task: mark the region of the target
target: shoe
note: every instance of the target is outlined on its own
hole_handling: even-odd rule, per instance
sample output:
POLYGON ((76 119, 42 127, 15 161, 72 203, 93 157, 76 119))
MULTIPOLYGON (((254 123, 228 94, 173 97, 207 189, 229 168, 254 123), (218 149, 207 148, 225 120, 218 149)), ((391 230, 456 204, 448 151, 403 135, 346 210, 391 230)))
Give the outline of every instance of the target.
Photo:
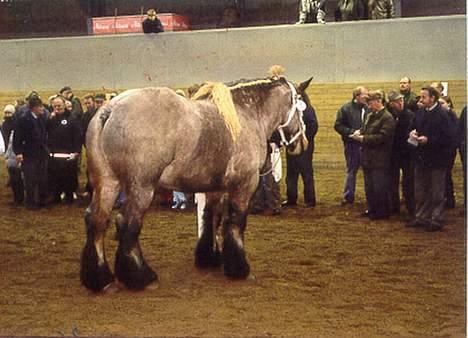
POLYGON ((426 225, 424 222, 417 219, 413 219, 413 220, 405 224, 406 227, 422 227, 426 225))
POLYGON ((307 202, 309 203, 305 203, 305 208, 312 208, 316 206, 316 202, 307 202))
POLYGON ((179 207, 179 203, 174 203, 171 207, 171 209, 178 209, 179 207))
POLYGON ((282 207, 296 207, 297 205, 297 203, 295 202, 290 202, 286 200, 287 201, 284 201, 281 203, 282 207))
POLYGON ((187 207, 186 203, 184 202, 182 203, 181 204, 179 208, 181 210, 185 210, 187 207))
POLYGON ((437 223, 429 223, 425 228, 426 231, 431 232, 439 231, 444 227, 441 224, 437 223))
POLYGON ((374 220, 378 220, 389 219, 389 215, 383 215, 375 214, 371 214, 367 217, 369 217, 369 219, 374 220))
POLYGON ((341 206, 345 206, 347 204, 353 204, 354 202, 355 201, 344 199, 341 201, 341 206))
POLYGON ((369 211, 370 210, 366 210, 359 215, 362 217, 370 217, 371 215, 369 211))
POLYGON ((250 214, 256 215, 259 214, 260 214, 265 210, 257 208, 254 208, 250 210, 250 214))
POLYGON ((272 210, 272 215, 280 215, 281 213, 281 209, 277 208, 276 208, 272 210))

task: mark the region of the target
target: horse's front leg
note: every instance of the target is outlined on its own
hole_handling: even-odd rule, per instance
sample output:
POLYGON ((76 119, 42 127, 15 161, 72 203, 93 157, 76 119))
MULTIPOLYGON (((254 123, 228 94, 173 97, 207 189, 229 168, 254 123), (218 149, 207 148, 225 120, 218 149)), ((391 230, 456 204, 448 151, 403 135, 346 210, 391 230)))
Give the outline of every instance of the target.
POLYGON ((105 247, 104 243, 106 230, 108 226, 113 204, 118 192, 118 182, 112 181, 99 186, 94 192, 91 204, 86 210, 85 221, 87 233, 87 237, 85 245, 82 251, 81 258, 80 279, 83 285, 89 289, 95 291, 100 291, 106 288, 114 281, 114 277, 108 265, 105 254, 105 247))
POLYGON ((246 257, 244 246, 244 233, 246 226, 249 202, 255 188, 256 184, 252 184, 252 189, 240 190, 230 194, 228 204, 228 216, 225 221, 223 227, 223 248, 222 253, 224 265, 224 274, 229 277, 235 279, 243 279, 247 278, 250 272, 250 267, 246 257))
POLYGON ((222 262, 219 248, 216 241, 216 232, 217 226, 221 221, 222 215, 221 194, 211 193, 207 193, 202 198, 198 197, 198 206, 197 210, 198 214, 198 235, 199 237, 195 251, 195 266, 199 268, 204 268, 219 267, 222 262))
POLYGON ((127 288, 135 290, 141 290, 151 283, 158 280, 158 275, 151 269, 144 259, 139 242, 139 236, 141 231, 143 218, 144 214, 149 207, 153 197, 153 189, 144 188, 134 189, 127 194, 126 200, 124 203, 123 212, 117 219, 117 226, 118 230, 117 234, 119 242, 115 262, 115 272, 118 280, 124 284, 127 288))

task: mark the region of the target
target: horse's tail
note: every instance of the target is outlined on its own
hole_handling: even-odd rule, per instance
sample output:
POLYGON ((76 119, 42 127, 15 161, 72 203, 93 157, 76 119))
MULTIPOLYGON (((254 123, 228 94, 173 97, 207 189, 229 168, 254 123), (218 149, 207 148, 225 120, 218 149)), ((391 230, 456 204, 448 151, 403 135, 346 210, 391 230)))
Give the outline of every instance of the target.
POLYGON ((97 111, 95 116, 90 121, 86 134, 87 167, 91 184, 95 189, 103 177, 114 177, 103 148, 102 136, 102 132, 112 112, 112 109, 110 105, 104 105, 97 111))

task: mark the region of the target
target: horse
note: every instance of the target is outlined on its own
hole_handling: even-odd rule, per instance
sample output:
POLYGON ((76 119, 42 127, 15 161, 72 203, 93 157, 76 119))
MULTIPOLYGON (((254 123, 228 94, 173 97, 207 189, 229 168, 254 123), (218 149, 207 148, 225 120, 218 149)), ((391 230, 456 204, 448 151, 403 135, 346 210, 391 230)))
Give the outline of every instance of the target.
POLYGON ((159 279, 145 260, 139 242, 144 216, 153 199, 154 191, 159 188, 188 192, 205 192, 206 203, 203 213, 203 231, 198 240, 195 251, 195 267, 202 268, 223 267, 225 276, 232 279, 246 279, 251 271, 243 244, 250 199, 256 189, 260 171, 267 155, 267 140, 275 130, 279 131, 283 143, 292 151, 300 152, 307 142, 302 116, 305 106, 300 97, 312 79, 307 80, 296 87, 281 75, 253 80, 241 80, 227 84, 209 83, 202 86, 192 99, 184 98, 165 86, 126 90, 100 109, 91 121, 86 136, 88 173, 93 190, 92 200, 85 213, 86 241, 81 254, 80 280, 86 288, 95 292, 104 291, 116 281, 130 290, 141 290, 159 279), (116 218, 118 246, 115 258, 115 276, 111 271, 105 255, 105 234, 109 224, 113 206, 119 191, 124 191, 126 199, 116 218), (226 214, 222 222, 222 242, 218 242, 216 234, 220 227, 224 202, 226 214))

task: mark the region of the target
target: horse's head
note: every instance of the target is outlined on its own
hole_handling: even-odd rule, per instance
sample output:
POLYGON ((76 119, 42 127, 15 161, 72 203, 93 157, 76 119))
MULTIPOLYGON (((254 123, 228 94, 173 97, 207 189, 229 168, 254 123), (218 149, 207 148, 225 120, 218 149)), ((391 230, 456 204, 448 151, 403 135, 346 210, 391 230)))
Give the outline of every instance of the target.
POLYGON ((286 146, 287 150, 290 155, 297 155, 306 150, 308 146, 308 141, 305 132, 305 125, 303 119, 303 112, 307 106, 302 97, 305 93, 306 88, 308 87, 313 77, 304 82, 299 84, 297 88, 291 83, 287 82, 290 89, 291 101, 291 107, 287 114, 286 120, 278 127, 278 131, 281 137, 281 143, 286 146))

